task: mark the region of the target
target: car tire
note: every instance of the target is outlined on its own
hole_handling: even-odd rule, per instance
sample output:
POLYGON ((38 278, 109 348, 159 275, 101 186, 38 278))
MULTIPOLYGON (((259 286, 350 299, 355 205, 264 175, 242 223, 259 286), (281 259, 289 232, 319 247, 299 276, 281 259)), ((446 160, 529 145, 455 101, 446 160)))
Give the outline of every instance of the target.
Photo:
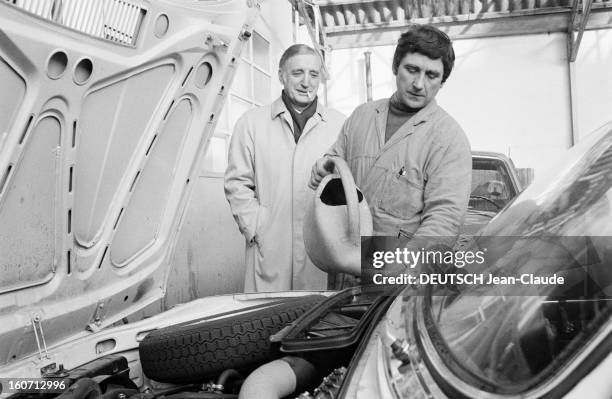
POLYGON ((148 334, 139 345, 140 360, 143 372, 149 378, 160 382, 181 383, 190 383, 203 382, 204 378, 214 376, 229 368, 245 371, 253 369, 265 362, 282 356, 269 340, 270 335, 274 334, 295 320, 305 312, 326 298, 320 294, 291 299, 230 313, 221 317, 210 318, 159 329, 148 334))

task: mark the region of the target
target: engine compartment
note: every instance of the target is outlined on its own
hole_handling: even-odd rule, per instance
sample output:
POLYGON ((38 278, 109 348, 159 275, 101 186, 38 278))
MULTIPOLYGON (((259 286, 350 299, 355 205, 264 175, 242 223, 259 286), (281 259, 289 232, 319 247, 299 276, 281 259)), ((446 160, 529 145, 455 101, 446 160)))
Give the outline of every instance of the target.
MULTIPOLYGON (((140 343, 138 348, 128 352, 109 354, 76 368, 65 370, 61 364, 57 370, 44 374, 45 379, 60 379, 66 382, 67 389, 59 394, 23 390, 14 394, 9 398, 112 399, 179 399, 238 398, 244 382, 254 370, 271 362, 289 356, 311 365, 313 371, 307 379, 297 374, 296 390, 291 397, 310 398, 336 397, 360 343, 385 311, 391 299, 358 287, 345 290, 328 298, 322 295, 310 295, 276 301, 163 327, 148 333, 140 343)), ((274 378, 270 378, 270 384, 274 384, 274 378)))

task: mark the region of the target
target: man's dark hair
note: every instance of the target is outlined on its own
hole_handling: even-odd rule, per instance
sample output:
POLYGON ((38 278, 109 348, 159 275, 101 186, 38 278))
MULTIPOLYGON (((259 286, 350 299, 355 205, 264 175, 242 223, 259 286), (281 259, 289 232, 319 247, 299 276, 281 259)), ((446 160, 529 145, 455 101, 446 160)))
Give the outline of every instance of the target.
POLYGON ((411 53, 419 53, 433 59, 441 59, 444 68, 443 73, 442 82, 445 82, 452 70, 454 64, 455 56, 450 38, 445 33, 434 27, 429 25, 415 25, 401 35, 395 50, 392 67, 393 73, 397 75, 399 64, 406 54, 411 53))
POLYGON ((280 59, 279 64, 279 69, 283 69, 287 61, 292 57, 296 55, 307 54, 317 55, 314 49, 304 44, 294 44, 285 50, 280 59))

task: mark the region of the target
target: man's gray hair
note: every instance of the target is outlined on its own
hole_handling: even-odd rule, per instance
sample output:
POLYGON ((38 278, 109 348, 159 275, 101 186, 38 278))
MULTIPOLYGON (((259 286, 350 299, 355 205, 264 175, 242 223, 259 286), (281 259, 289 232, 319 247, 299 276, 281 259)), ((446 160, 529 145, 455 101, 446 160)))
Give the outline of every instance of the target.
POLYGON ((289 59, 296 55, 307 54, 311 54, 316 56, 317 54, 315 50, 309 46, 304 44, 294 44, 285 50, 280 59, 278 68, 282 70, 289 59))

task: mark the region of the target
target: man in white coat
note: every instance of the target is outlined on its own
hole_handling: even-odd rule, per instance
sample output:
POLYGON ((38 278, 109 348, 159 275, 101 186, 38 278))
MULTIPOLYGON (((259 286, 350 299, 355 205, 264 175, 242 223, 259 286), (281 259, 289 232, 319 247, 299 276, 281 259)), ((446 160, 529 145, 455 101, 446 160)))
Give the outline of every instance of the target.
POLYGON ((314 194, 307 186, 312 164, 325 153, 335 141, 345 119, 342 114, 324 106, 317 101, 317 92, 321 79, 321 61, 313 49, 305 45, 298 44, 288 48, 280 58, 278 75, 283 88, 280 98, 269 105, 247 111, 237 122, 230 144, 228 164, 225 174, 225 194, 239 228, 246 240, 246 267, 245 292, 264 292, 286 290, 308 290, 327 289, 327 275, 312 264, 305 251, 302 228, 305 211, 314 194))

